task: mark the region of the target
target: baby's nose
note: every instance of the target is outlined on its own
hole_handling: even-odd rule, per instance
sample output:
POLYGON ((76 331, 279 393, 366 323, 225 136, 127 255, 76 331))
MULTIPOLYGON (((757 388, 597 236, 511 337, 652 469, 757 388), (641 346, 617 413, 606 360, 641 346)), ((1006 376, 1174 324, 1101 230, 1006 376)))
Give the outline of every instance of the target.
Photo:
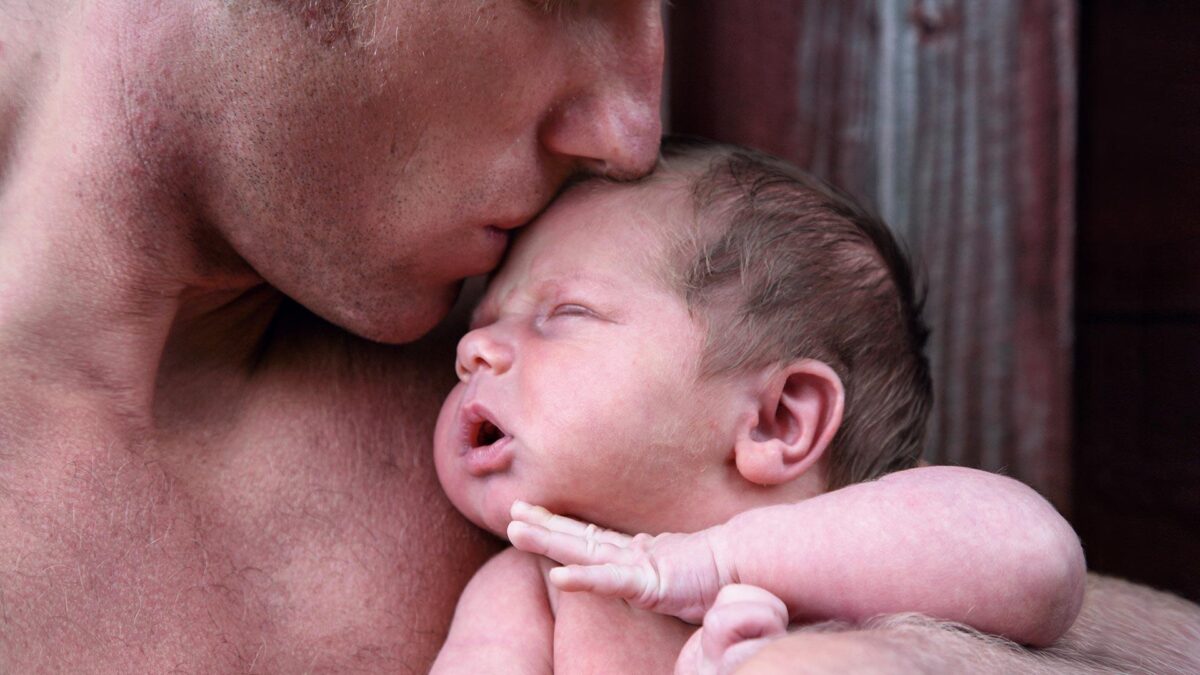
POLYGON ((503 374, 511 367, 513 356, 512 346, 498 336, 496 331, 490 326, 469 331, 458 343, 456 362, 456 372, 460 380, 465 383, 476 373, 482 369, 486 369, 496 375, 503 374))

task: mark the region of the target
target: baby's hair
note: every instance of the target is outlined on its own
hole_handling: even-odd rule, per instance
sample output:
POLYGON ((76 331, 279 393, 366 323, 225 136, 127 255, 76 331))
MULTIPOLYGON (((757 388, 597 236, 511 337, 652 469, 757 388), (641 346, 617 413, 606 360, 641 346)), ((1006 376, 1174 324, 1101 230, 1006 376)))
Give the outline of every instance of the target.
POLYGON ((829 450, 827 486, 832 489, 917 465, 933 396, 928 360, 923 352, 929 331, 921 316, 925 293, 916 289, 912 269, 905 252, 884 223, 843 193, 782 160, 754 150, 686 137, 667 137, 662 145, 662 161, 649 183, 684 181, 694 212, 693 226, 669 247, 674 285, 692 311, 707 324, 707 339, 700 370, 705 377, 747 371, 800 358, 814 358, 831 366, 842 380, 846 396, 843 422, 829 450))

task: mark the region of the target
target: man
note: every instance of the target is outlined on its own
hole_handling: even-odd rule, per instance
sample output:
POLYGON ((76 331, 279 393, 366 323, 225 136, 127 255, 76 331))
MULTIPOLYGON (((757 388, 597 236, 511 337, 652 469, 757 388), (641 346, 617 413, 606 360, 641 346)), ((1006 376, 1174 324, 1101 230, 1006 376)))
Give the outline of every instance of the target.
POLYGON ((652 168, 658 145, 662 36, 659 0, 547 3, 516 0, 352 1, 38 2, 0 0, 0 390, 0 672, 317 672, 422 670, 438 649, 460 589, 493 547, 443 500, 433 473, 430 440, 440 399, 453 381, 453 341, 396 349, 353 338, 282 302, 280 290, 317 314, 366 338, 387 343, 412 342, 448 313, 462 278, 494 268, 513 228, 530 220, 577 171, 637 176, 652 168))
MULTIPOLYGON (((1189 675, 1200 671, 1200 612, 1195 605, 1174 596, 1120 580, 1092 575, 1088 580, 1084 604, 1075 624, 1055 645, 1039 651, 1023 650, 991 637, 942 626, 924 618, 912 616, 883 617, 868 623, 868 628, 823 627, 824 632, 801 632, 766 645, 738 671, 760 675, 829 674, 855 672, 883 675, 919 673, 981 673, 1047 675, 1122 673, 1189 675)), ((734 649, 722 654, 718 644, 711 662, 729 667, 715 672, 731 672, 741 661, 734 649)))
POLYGON ((649 170, 656 154, 662 39, 657 0, 196 0, 192 2, 0 1, 0 583, 0 672, 420 672, 436 652, 460 589, 493 546, 452 511, 434 480, 429 442, 438 402, 452 382, 452 339, 413 342, 448 312, 462 278, 494 267, 512 230, 540 210, 571 175, 586 171, 633 177, 649 170))

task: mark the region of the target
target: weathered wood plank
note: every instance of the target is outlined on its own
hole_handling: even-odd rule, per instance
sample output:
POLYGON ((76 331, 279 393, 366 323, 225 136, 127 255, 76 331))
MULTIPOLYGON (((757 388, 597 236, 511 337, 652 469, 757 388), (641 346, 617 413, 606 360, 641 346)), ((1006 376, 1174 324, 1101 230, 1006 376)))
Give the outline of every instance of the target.
POLYGON ((1069 0, 974 2, 958 0, 790 0, 766 3, 748 1, 681 3, 672 18, 672 129, 758 146, 786 157, 867 199, 908 241, 927 270, 931 288, 927 314, 935 330, 931 345, 937 400, 927 451, 929 459, 1005 471, 1036 487, 1062 509, 1068 506, 1075 62, 1075 8, 1069 0))

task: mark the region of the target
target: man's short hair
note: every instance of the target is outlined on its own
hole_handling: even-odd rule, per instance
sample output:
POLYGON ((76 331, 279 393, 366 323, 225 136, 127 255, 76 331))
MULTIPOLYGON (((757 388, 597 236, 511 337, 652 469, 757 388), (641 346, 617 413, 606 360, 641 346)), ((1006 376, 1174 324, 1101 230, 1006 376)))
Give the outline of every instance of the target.
POLYGON ((929 331, 921 316, 925 293, 916 289, 908 256, 884 223, 847 195, 782 160, 754 150, 691 138, 669 137, 663 143, 661 165, 651 181, 684 178, 695 213, 694 228, 673 247, 674 279, 688 306, 708 324, 702 367, 704 376, 755 369, 800 358, 813 358, 827 363, 842 379, 846 395, 844 419, 829 450, 827 485, 829 490, 916 465, 922 452, 926 424, 932 401, 932 383, 924 349, 929 331))

